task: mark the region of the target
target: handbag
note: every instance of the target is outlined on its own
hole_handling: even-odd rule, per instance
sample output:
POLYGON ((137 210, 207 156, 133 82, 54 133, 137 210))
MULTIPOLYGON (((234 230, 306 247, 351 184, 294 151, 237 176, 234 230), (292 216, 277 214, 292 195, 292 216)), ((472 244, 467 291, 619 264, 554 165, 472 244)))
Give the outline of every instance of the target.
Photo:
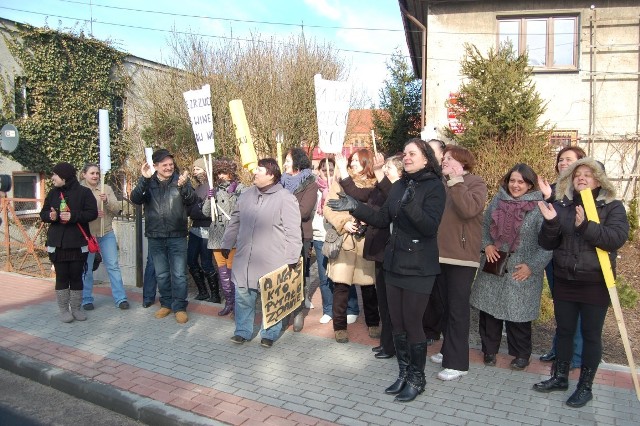
POLYGON ((496 262, 491 262, 487 259, 485 253, 485 262, 482 270, 487 273, 495 275, 501 277, 507 272, 507 263, 511 253, 499 250, 498 249, 498 253, 500 257, 496 262))
POLYGON ((326 232, 325 240, 322 249, 322 254, 326 257, 330 259, 335 259, 338 255, 342 247, 343 238, 337 231, 330 223, 326 222, 325 224, 326 232))
POLYGON ((100 253, 100 248, 97 240, 94 235, 88 236, 83 228, 80 224, 81 223, 77 223, 78 228, 79 228, 88 244, 88 251, 91 253, 100 253))

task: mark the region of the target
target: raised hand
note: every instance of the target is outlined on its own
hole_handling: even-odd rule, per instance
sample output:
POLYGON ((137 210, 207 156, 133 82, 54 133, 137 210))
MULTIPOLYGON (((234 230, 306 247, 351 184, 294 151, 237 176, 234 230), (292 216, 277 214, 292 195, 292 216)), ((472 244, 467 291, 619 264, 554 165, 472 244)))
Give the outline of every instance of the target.
POLYGON ((338 199, 331 199, 326 202, 326 205, 335 211, 347 211, 351 212, 355 210, 358 205, 358 201, 343 192, 338 192, 338 199))
POLYGON ((149 164, 145 162, 141 167, 141 173, 143 177, 147 178, 151 178, 153 175, 154 171, 149 164))
POLYGON ((537 182, 545 200, 547 199, 551 196, 552 190, 551 186, 545 178, 541 176, 538 176, 537 182))
POLYGON ((575 226, 578 227, 584 222, 585 218, 585 214, 583 206, 576 206, 575 226))
POLYGON ((189 173, 188 171, 184 171, 180 176, 177 183, 178 187, 181 187, 188 181, 189 177, 189 173))
POLYGON ((554 219, 557 215, 557 213, 554 208, 552 204, 544 202, 545 201, 538 201, 538 206, 545 220, 550 220, 554 219))

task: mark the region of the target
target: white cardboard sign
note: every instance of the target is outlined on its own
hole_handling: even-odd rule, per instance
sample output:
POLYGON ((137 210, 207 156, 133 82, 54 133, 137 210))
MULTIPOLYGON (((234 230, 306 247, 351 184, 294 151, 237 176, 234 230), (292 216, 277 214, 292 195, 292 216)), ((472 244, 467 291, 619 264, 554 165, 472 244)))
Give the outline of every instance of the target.
POLYGON ((349 83, 338 81, 324 80, 320 74, 316 74, 314 78, 316 101, 317 114, 319 137, 319 148, 326 153, 338 153, 342 152, 346 131, 350 105, 351 88, 349 83))
POLYGON ((210 154, 215 152, 215 147, 213 125, 213 118, 211 104, 211 96, 210 85, 206 84, 200 89, 187 91, 183 93, 186 105, 192 125, 199 153, 200 155, 210 154))

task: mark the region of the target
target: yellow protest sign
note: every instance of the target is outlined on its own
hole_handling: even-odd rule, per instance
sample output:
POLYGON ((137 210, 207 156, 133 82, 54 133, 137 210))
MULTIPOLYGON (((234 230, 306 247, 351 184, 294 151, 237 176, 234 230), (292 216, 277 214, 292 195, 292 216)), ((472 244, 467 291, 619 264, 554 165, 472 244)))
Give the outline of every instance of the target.
POLYGON ((288 265, 284 265, 271 272, 264 275, 259 279, 259 283, 261 294, 263 325, 265 329, 272 326, 292 312, 303 303, 303 283, 302 262, 301 259, 295 269, 290 269, 288 265))

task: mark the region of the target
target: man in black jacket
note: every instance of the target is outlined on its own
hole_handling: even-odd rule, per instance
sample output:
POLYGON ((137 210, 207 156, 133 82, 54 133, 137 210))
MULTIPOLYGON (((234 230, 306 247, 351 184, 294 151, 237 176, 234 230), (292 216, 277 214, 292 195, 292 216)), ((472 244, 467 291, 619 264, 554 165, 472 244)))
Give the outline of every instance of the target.
POLYGON ((187 285, 186 266, 187 244, 187 207, 197 201, 195 192, 189 181, 187 172, 180 176, 177 171, 173 157, 167 149, 158 149, 152 156, 155 172, 146 162, 141 169, 142 174, 130 197, 132 203, 144 205, 145 222, 145 235, 148 240, 148 245, 155 268, 161 307, 155 314, 155 318, 164 318, 174 311, 177 322, 181 324, 188 322, 187 309, 187 285))

